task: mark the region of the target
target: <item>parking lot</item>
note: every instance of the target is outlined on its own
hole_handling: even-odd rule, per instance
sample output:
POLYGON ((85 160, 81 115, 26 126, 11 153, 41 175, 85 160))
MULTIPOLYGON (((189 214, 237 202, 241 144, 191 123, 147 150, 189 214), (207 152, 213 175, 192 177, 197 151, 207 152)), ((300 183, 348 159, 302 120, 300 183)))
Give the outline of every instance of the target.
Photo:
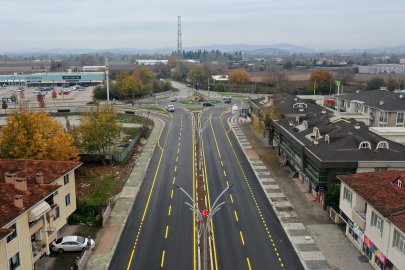
MULTIPOLYGON (((85 91, 80 91, 76 90, 72 91, 68 94, 62 95, 64 96, 58 94, 55 100, 52 99, 52 94, 53 90, 49 91, 43 91, 45 99, 45 104, 59 103, 64 101, 67 102, 87 102, 93 100, 93 94, 92 94, 94 86, 84 87, 85 91)), ((0 98, 10 98, 12 94, 16 94, 20 101, 20 91, 15 91, 19 89, 19 86, 11 86, 3 87, 3 85, 0 89, 0 98)), ((39 88, 37 87, 31 87, 23 86, 25 99, 31 102, 36 102, 38 93, 34 93, 34 90, 39 88)), ((62 87, 54 87, 54 90, 58 93, 62 91, 62 89, 67 89, 62 87)), ((43 88, 47 88, 47 86, 42 86, 43 88)))

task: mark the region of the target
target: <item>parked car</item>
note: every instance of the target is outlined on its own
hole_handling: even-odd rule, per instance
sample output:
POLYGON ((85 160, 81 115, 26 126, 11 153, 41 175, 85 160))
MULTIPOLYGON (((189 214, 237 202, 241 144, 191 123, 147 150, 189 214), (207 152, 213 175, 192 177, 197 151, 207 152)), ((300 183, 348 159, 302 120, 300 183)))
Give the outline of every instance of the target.
POLYGON ((127 104, 131 103, 135 103, 135 101, 133 100, 128 100, 124 103, 129 103, 127 104))
POLYGON ((71 86, 67 85, 64 85, 63 88, 69 88, 71 86))
POLYGON ((42 91, 42 90, 38 88, 39 89, 35 89, 34 88, 33 93, 41 93, 42 91))
POLYGON ((231 100, 225 100, 224 102, 225 104, 229 104, 233 101, 231 100))
POLYGON ((49 91, 54 90, 54 87, 47 87, 49 88, 45 88, 44 91, 49 91))
POLYGON ((42 91, 44 91, 45 88, 41 87, 37 88, 40 89, 42 91))
POLYGON ((191 85, 189 84, 187 84, 187 87, 191 87, 191 85))
MULTIPOLYGON (((66 95, 70 93, 70 91, 65 91, 67 90, 63 91, 63 94, 66 95)), ((62 95, 62 92, 57 93, 60 95, 62 95)))
POLYGON ((171 100, 173 102, 177 101, 177 98, 176 97, 172 97, 171 100))
MULTIPOLYGON (((57 252, 62 253, 65 251, 81 251, 86 248, 87 244, 88 246, 89 239, 81 236, 66 236, 62 238, 61 238, 56 241, 51 242, 51 250, 57 252)), ((94 249, 95 247, 95 243, 93 239, 90 239, 91 248, 94 249)))
POLYGON ((223 97, 223 100, 232 100, 232 97, 228 96, 230 97, 223 97))
POLYGON ((104 87, 104 85, 100 83, 100 84, 97 85, 97 87, 104 87))
POLYGON ((24 89, 16 89, 13 91, 18 92, 24 91, 24 89))
POLYGON ((172 105, 167 105, 165 109, 166 109, 166 111, 170 112, 174 112, 175 110, 174 106, 172 105))
POLYGON ((80 91, 84 91, 87 90, 83 87, 80 87, 76 90, 80 91))
POLYGON ((94 104, 94 101, 90 101, 85 104, 88 105, 94 104))
POLYGON ((209 107, 207 106, 213 106, 215 105, 209 102, 206 102, 201 105, 205 106, 209 107))

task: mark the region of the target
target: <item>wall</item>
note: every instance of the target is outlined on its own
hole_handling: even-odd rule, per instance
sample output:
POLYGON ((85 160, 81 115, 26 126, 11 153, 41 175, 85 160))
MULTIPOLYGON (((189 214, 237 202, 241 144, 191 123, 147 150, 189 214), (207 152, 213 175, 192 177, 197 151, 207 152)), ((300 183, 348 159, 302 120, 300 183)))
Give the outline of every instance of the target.
POLYGON ((5 238, 0 241, 0 269, 7 269, 8 261, 6 250, 6 238, 5 238))
POLYGON ((405 265, 405 254, 400 251, 395 245, 394 247, 395 235, 395 230, 401 232, 402 235, 405 236, 405 233, 400 231, 396 226, 392 224, 390 227, 391 230, 390 235, 391 235, 388 253, 388 257, 386 253, 386 255, 389 259, 395 266, 400 267, 405 265))
POLYGON ((405 161, 359 161, 358 164, 357 173, 368 172, 374 172, 376 167, 377 168, 386 168, 389 170, 405 170, 405 161))
POLYGON ((365 234, 374 244, 377 248, 383 252, 385 256, 387 256, 389 243, 388 245, 388 243, 391 236, 390 233, 391 228, 390 224, 392 223, 388 222, 387 221, 383 216, 379 215, 377 211, 371 206, 368 204, 367 208, 366 219, 366 225, 365 234), (382 219, 383 223, 383 227, 382 232, 380 232, 373 226, 372 225, 372 215, 373 211, 375 213, 382 219))

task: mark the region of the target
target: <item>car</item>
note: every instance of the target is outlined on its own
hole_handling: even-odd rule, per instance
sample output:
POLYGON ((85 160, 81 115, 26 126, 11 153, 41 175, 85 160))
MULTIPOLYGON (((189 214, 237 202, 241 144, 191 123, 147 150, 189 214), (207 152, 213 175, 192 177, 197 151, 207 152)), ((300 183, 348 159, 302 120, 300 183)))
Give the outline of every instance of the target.
POLYGON ((84 91, 87 90, 83 87, 80 87, 76 90, 80 91, 84 91))
POLYGON ((47 87, 49 88, 45 88, 44 91, 49 91, 54 90, 54 87, 47 87))
POLYGON ((224 102, 225 104, 229 104, 233 101, 231 100, 225 100, 224 102))
POLYGON ((85 249, 88 244, 88 243, 90 239, 90 245, 93 250, 95 247, 95 243, 93 239, 86 238, 81 236, 65 236, 51 243, 51 250, 57 252, 62 253, 66 251, 81 251, 85 249))
POLYGON ((87 84, 83 84, 82 87, 89 87, 89 85, 87 84))
POLYGON ((41 88, 37 88, 40 89, 42 91, 46 88, 39 87, 41 88))
POLYGON ((228 96, 230 97, 223 97, 223 100, 232 100, 232 97, 228 96))
POLYGON ((97 87, 104 87, 104 85, 100 83, 100 84, 97 85, 97 87))
POLYGON ((24 91, 24 89, 16 89, 13 91, 18 92, 24 91))
POLYGON ((67 85, 64 85, 63 88, 69 88, 71 86, 67 85))
POLYGON ((199 96, 200 97, 195 97, 194 100, 195 102, 199 101, 203 101, 205 99, 203 97, 199 96))
POLYGON ((171 100, 173 102, 177 101, 177 98, 176 97, 172 97, 171 100))
MULTIPOLYGON (((65 91, 67 90, 63 91, 63 94, 66 95, 70 93, 70 91, 65 91)), ((57 93, 60 95, 62 95, 62 92, 57 93)))
POLYGON ((85 104, 87 105, 96 104, 93 102, 95 101, 90 101, 85 104))
POLYGON ((207 106, 213 106, 215 105, 209 102, 206 102, 201 105, 205 106, 209 107, 207 106))
POLYGON ((128 100, 124 103, 129 103, 127 104, 131 103, 135 103, 135 101, 133 100, 128 100))
POLYGON ((189 84, 187 84, 187 87, 191 87, 191 85, 189 84))
POLYGON ((175 110, 174 106, 172 105, 167 105, 165 109, 166 109, 166 111, 170 112, 174 112, 175 110))
POLYGON ((39 89, 35 89, 34 88, 33 93, 41 93, 42 91, 42 90, 38 88, 39 89))

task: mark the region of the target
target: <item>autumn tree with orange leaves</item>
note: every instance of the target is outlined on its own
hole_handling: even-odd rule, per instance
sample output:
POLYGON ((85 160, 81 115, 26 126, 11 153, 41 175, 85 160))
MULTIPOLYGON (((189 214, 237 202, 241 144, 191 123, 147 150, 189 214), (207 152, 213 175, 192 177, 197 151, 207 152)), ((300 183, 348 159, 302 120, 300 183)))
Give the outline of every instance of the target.
POLYGON ((327 69, 323 70, 318 69, 313 73, 311 75, 310 80, 308 86, 309 89, 313 91, 314 89, 314 84, 316 93, 321 94, 329 94, 330 91, 334 92, 335 86, 335 82, 334 75, 328 70, 327 69), (316 83, 315 85, 315 81, 316 79, 316 83))
POLYGON ((230 73, 228 77, 228 82, 231 83, 236 83, 237 85, 241 84, 245 84, 249 82, 250 82, 250 74, 245 70, 236 69, 230 73))
POLYGON ((61 124, 54 119, 48 112, 42 111, 37 113, 33 113, 26 109, 21 108, 21 112, 13 112, 6 120, 6 124, 2 129, 2 137, 0 140, 0 158, 9 159, 28 159, 43 160, 66 161, 79 161, 78 150, 74 145, 74 138, 64 130, 61 124))

